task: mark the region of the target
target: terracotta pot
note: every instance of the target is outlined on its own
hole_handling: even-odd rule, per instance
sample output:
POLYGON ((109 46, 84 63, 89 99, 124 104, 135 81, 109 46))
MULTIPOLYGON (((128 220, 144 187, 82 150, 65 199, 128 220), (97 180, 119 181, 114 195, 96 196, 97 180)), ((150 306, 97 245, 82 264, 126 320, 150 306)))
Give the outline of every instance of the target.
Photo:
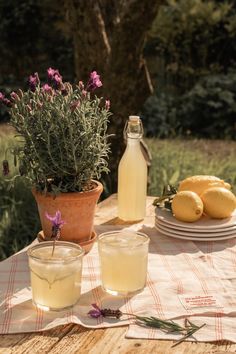
POLYGON ((46 238, 51 237, 52 226, 51 222, 46 218, 45 214, 46 212, 51 215, 54 215, 58 209, 61 213, 62 219, 66 222, 61 229, 61 240, 75 242, 85 241, 90 239, 92 235, 95 210, 97 202, 102 192, 103 188, 102 184, 98 181, 94 181, 97 185, 97 187, 89 191, 82 192, 62 193, 55 197, 49 195, 45 195, 32 189, 32 191, 37 203, 43 232, 46 238))

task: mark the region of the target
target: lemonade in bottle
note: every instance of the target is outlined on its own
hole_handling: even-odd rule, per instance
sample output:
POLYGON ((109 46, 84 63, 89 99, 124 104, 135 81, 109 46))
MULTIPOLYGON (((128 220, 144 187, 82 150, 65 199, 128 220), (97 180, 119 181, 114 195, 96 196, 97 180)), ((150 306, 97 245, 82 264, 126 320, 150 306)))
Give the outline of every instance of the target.
POLYGON ((130 116, 125 128, 124 133, 127 138, 127 146, 119 164, 118 173, 118 215, 120 219, 127 221, 141 220, 145 217, 146 207, 147 179, 147 164, 141 150, 140 141, 143 134, 143 129, 141 119, 137 116, 130 116))

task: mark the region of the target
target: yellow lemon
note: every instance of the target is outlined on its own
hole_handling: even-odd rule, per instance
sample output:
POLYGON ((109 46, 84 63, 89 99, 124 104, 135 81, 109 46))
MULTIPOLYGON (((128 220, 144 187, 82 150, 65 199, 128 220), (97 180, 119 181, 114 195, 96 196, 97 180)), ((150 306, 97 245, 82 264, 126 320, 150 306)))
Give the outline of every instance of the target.
POLYGON ((236 207, 236 198, 234 194, 230 191, 224 188, 219 187, 216 187, 205 190, 201 196, 204 206, 204 212, 209 216, 213 218, 219 219, 226 218, 231 216, 236 207))
POLYGON ((206 190, 213 187, 222 187, 227 189, 231 189, 231 185, 218 178, 219 177, 204 175, 197 175, 195 176, 189 177, 180 182, 179 186, 178 191, 183 191, 187 190, 192 191, 198 194, 199 196, 206 190))
POLYGON ((192 222, 196 221, 201 218, 203 211, 203 204, 201 198, 195 193, 191 191, 182 191, 177 193, 174 197, 172 201, 172 211, 176 219, 186 222, 192 222))

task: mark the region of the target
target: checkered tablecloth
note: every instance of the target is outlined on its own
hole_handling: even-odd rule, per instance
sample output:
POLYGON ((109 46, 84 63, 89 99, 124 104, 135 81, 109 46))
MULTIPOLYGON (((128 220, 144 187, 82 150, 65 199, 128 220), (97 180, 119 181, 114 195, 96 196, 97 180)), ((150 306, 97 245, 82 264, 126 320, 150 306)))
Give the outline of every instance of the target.
MULTIPOLYGON (((124 312, 155 316, 164 319, 173 319, 182 323, 185 317, 189 317, 193 322, 199 325, 206 323, 204 327, 195 334, 194 338, 200 341, 228 340, 236 342, 236 238, 215 242, 195 242, 175 239, 163 236, 151 225, 137 225, 129 228, 145 232, 150 238, 147 285, 144 291, 130 298, 116 297, 105 294, 100 287, 100 278, 97 245, 95 244, 91 252, 84 257, 83 265, 82 294, 79 302, 71 311, 51 312, 44 312, 33 307, 31 299, 30 279, 26 249, 0 263, 0 334, 12 333, 42 331, 62 324, 75 323, 92 328, 98 328, 125 325, 130 324, 126 336, 134 338, 159 339, 178 339, 178 335, 164 333, 159 330, 137 326, 133 321, 124 316, 121 320, 106 318, 93 319, 87 315, 92 303, 96 303, 101 307, 106 308, 119 309, 124 312), (202 303, 207 299, 207 304, 202 303)), ((122 226, 116 226, 100 225, 95 228, 98 233, 122 228, 122 226)))

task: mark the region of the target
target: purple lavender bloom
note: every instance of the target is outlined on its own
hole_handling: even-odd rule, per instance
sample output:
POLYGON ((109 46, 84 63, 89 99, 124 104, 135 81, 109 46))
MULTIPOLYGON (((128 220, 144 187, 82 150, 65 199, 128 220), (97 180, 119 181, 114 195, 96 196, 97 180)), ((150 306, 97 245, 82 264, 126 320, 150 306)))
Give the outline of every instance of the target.
POLYGON ((52 94, 53 92, 53 90, 51 86, 47 84, 44 84, 42 87, 42 91, 46 92, 47 93, 52 94))
POLYGON ((62 81, 62 77, 57 69, 49 68, 48 68, 47 72, 49 81, 58 89, 61 89, 63 84, 62 81))
POLYGON ((12 103, 9 99, 5 98, 6 99, 2 102, 8 107, 11 107, 12 105, 12 103))
POLYGON ((20 101, 20 97, 18 96, 16 92, 13 91, 13 93, 12 91, 10 95, 12 100, 15 101, 20 101))
POLYGON ((0 102, 1 102, 6 106, 10 107, 11 105, 11 101, 10 100, 6 98, 4 94, 0 92, 0 102))
POLYGON ((2 163, 3 171, 3 175, 6 176, 8 175, 10 171, 9 168, 9 164, 7 160, 4 160, 2 163))
POLYGON ((87 313, 93 318, 98 318, 104 316, 102 315, 102 311, 96 304, 92 304, 92 307, 95 308, 91 310, 87 313))
POLYGON ((58 210, 54 216, 49 215, 47 212, 45 214, 46 218, 52 222, 52 235, 51 237, 55 239, 59 239, 60 235, 60 230, 61 228, 65 223, 66 222, 61 219, 61 212, 58 210))
POLYGON ((105 100, 105 109, 108 110, 110 109, 110 100, 105 100))
POLYGON ((89 315, 94 318, 105 317, 114 317, 118 319, 122 316, 122 312, 118 309, 116 310, 108 309, 110 308, 101 309, 96 305, 98 304, 92 304, 93 309, 88 312, 89 315))
POLYGON ((86 89, 90 91, 94 91, 97 88, 102 86, 102 83, 100 79, 100 75, 98 75, 96 71, 94 71, 90 73, 90 78, 87 84, 87 85, 86 89))
POLYGON ((37 84, 38 85, 40 81, 39 78, 37 71, 36 74, 35 72, 32 76, 31 74, 28 80, 30 89, 33 93, 36 89, 37 84))
POLYGON ((64 96, 68 95, 68 92, 65 86, 65 85, 62 84, 61 91, 62 95, 64 96))
POLYGON ((56 74, 54 77, 53 82, 56 88, 59 89, 62 87, 62 79, 61 75, 56 74))
POLYGON ((62 80, 62 77, 57 69, 54 69, 50 67, 50 68, 47 69, 48 78, 50 81, 54 81, 53 80, 55 76, 56 75, 60 76, 62 80))

